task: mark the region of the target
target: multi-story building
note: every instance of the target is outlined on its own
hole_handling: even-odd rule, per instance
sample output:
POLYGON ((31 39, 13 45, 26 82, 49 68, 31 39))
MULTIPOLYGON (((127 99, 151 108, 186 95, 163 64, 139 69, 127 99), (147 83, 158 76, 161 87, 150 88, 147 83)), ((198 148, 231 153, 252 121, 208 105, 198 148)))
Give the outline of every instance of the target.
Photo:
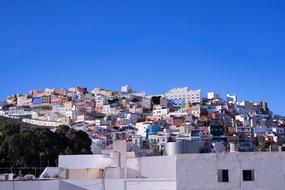
POLYGON ((167 108, 163 108, 163 107, 159 105, 155 105, 157 106, 154 106, 153 111, 153 116, 156 117, 161 117, 165 116, 169 113, 169 109, 167 108))
POLYGON ((28 96, 24 95, 21 95, 17 96, 17 106, 30 106, 32 102, 32 98, 28 96))
POLYGON ((107 104, 108 102, 108 100, 106 96, 99 94, 95 96, 95 104, 96 102, 95 108, 97 112, 102 112, 103 110, 103 106, 107 104))
POLYGON ((209 92, 207 98, 210 100, 216 99, 220 98, 219 94, 215 92, 209 92))
POLYGON ((36 97, 32 98, 32 103, 34 106, 38 106, 42 105, 42 98, 40 97, 36 97))
POLYGON ((54 105, 61 105, 62 104, 62 100, 61 96, 57 95, 51 95, 51 104, 54 105))
POLYGON ((23 117, 32 115, 34 111, 31 108, 27 107, 10 107, 6 112, 5 110, 5 115, 10 116, 19 117, 23 117))
POLYGON ((41 97, 42 103, 41 101, 42 105, 50 105, 51 103, 51 96, 43 96, 41 97))
POLYGON ((57 113, 59 113, 63 115, 66 115, 66 111, 67 111, 65 107, 58 105, 53 105, 52 108, 52 112, 57 113))
POLYGON ((114 107, 110 105, 105 105, 104 104, 102 113, 109 114, 115 114, 119 113, 119 108, 118 107, 114 107))
POLYGON ((107 97, 112 97, 114 94, 114 92, 109 90, 101 89, 103 88, 96 88, 91 92, 95 95, 103 95, 107 97))
POLYGON ((173 107, 184 107, 186 103, 192 103, 190 104, 197 103, 201 103, 202 98, 201 95, 201 90, 189 90, 188 87, 183 87, 185 88, 174 88, 169 91, 170 92, 165 93, 165 96, 170 102, 173 107))

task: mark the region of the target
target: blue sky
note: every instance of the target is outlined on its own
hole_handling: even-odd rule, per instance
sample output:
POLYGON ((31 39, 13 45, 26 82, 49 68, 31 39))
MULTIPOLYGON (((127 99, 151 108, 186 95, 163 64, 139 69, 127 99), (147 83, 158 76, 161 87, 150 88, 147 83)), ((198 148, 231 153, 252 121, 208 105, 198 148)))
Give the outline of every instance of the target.
POLYGON ((285 115, 284 87, 285 51, 285 2, 281 0, 268 1, 260 0, 215 0, 187 0, 183 1, 153 0, 106 0, 78 1, 62 0, 30 1, 0 0, 0 66, 1 70, 0 93, 0 98, 4 100, 9 94, 26 93, 31 89, 37 88, 42 89, 46 87, 53 88, 74 86, 101 87, 112 89, 119 89, 121 85, 129 84, 139 91, 145 91, 150 94, 164 92, 173 87, 186 86, 193 88, 201 88, 205 94, 209 91, 216 91, 223 95, 229 92, 238 94, 240 100, 264 100, 270 103, 270 107, 275 113, 285 115))

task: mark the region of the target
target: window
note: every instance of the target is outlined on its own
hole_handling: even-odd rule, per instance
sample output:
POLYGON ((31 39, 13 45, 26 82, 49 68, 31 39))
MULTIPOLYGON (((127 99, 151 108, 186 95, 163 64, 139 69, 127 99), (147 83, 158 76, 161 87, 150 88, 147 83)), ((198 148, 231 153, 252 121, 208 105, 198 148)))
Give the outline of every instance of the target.
POLYGON ((229 182, 229 170, 218 170, 218 182, 229 182))
POLYGON ((254 181, 255 179, 253 178, 255 178, 254 174, 254 170, 243 170, 243 181, 254 181))

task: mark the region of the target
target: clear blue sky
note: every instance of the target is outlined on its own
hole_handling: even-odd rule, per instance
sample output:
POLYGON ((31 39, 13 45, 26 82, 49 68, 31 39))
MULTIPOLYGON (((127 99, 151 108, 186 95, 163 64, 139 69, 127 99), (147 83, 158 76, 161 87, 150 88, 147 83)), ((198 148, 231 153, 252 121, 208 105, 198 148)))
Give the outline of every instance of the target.
POLYGON ((4 100, 9 94, 26 93, 31 89, 37 88, 42 89, 46 87, 53 88, 74 86, 101 87, 112 89, 117 89, 124 84, 131 84, 137 91, 143 90, 151 94, 163 92, 172 87, 185 86, 192 88, 201 88, 204 93, 208 91, 216 91, 223 95, 229 92, 235 93, 243 100, 264 100, 270 103, 270 107, 276 113, 285 115, 284 87, 285 51, 285 0, 265 0, 187 0, 183 1, 151 0, 89 0, 63 0, 30 1, 0 0, 0 66, 1 70, 0 91, 0 98, 4 100))

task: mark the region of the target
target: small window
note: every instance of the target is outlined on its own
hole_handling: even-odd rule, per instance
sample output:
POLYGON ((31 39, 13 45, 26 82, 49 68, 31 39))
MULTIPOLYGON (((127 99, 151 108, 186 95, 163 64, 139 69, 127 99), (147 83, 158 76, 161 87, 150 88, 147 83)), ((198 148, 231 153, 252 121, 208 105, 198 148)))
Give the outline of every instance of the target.
POLYGON ((254 171, 255 170, 243 170, 243 181, 254 181, 255 180, 254 171))
POLYGON ((229 182, 229 170, 218 170, 218 182, 229 182))

